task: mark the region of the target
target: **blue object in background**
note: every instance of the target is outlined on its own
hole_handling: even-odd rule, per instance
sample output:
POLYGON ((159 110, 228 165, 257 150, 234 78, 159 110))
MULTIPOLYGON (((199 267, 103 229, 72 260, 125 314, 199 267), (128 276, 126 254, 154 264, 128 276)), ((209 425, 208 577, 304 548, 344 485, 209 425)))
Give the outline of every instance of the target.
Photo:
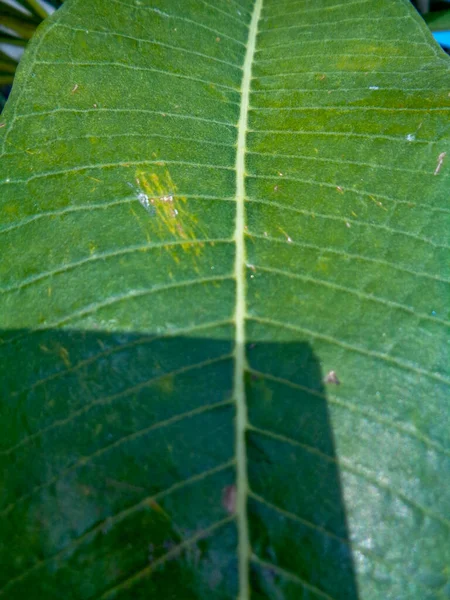
POLYGON ((433 35, 437 42, 442 46, 446 48, 450 48, 450 31, 439 31, 437 32, 433 32, 433 35))

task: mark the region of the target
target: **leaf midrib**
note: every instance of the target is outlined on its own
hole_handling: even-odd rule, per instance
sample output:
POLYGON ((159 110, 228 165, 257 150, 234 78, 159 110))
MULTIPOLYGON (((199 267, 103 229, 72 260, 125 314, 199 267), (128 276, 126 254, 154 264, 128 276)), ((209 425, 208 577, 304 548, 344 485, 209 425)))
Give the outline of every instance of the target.
POLYGON ((246 368, 245 341, 246 292, 245 283, 245 169, 246 141, 248 121, 249 101, 251 82, 251 71, 255 50, 257 33, 263 0, 256 0, 254 6, 251 20, 243 69, 243 77, 241 87, 241 97, 240 114, 238 124, 238 134, 236 160, 236 222, 234 236, 236 247, 235 269, 236 287, 236 298, 235 321, 236 332, 234 356, 235 364, 233 394, 236 404, 236 453, 237 475, 236 508, 238 535, 239 600, 249 600, 249 568, 250 548, 247 513, 248 481, 246 443, 245 438, 248 422, 244 377, 246 368))

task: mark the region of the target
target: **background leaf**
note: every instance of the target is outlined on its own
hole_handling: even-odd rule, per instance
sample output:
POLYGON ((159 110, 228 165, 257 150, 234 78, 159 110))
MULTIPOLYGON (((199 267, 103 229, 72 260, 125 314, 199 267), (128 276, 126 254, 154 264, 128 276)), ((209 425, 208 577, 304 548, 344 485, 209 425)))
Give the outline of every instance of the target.
POLYGON ((429 13, 423 16, 431 31, 444 31, 450 29, 450 10, 445 10, 429 13))
POLYGON ((235 598, 435 599, 449 597, 449 558, 448 329, 448 61, 408 2, 364 0, 347 3, 224 0, 214 5, 206 0, 101 1, 71 0, 40 27, 25 54, 2 119, 0 311, 2 380, 0 596, 7 598, 235 598))

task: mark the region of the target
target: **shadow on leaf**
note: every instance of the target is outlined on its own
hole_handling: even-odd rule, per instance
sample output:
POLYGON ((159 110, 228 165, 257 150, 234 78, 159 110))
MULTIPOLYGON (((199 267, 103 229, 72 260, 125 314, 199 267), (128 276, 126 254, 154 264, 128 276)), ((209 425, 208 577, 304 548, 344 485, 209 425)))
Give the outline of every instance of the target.
MULTIPOLYGON (((237 530, 235 522, 235 409, 233 401, 233 337, 230 325, 205 338, 78 330, 2 331, 0 353, 2 390, 0 459, 2 479, 0 554, 0 585, 4 597, 57 599, 132 598, 230 599, 237 597, 237 530)), ((248 508, 252 598, 357 600, 358 596, 339 473, 320 366, 308 343, 273 343, 257 341, 248 345, 246 387, 250 428, 246 434, 249 485, 248 508)))

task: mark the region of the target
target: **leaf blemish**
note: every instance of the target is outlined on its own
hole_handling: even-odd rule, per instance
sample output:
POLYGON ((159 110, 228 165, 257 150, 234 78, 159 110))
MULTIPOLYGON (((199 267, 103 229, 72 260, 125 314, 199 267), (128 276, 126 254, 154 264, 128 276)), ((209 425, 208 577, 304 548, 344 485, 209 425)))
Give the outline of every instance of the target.
POLYGON ((142 171, 138 171, 135 178, 137 197, 140 203, 154 219, 155 233, 158 238, 167 238, 167 233, 187 243, 180 245, 185 252, 194 250, 197 255, 204 244, 192 243, 197 240, 197 233, 198 225, 196 217, 187 208, 187 198, 177 194, 177 189, 168 171, 166 170, 160 175, 153 173, 148 174, 142 171))
POLYGON ((285 231, 280 227, 278 227, 278 230, 285 236, 287 243, 292 243, 293 240, 292 239, 286 231, 285 231))
POLYGON ((224 508, 230 515, 235 513, 236 505, 236 485, 231 485, 223 488, 222 499, 222 504, 224 508))
POLYGON ((326 383, 329 383, 337 385, 340 385, 340 381, 335 371, 333 370, 332 370, 328 372, 324 379, 325 384, 326 383))
POLYGON ((439 154, 438 159, 438 163, 436 168, 434 172, 434 176, 438 174, 440 170, 446 155, 446 152, 443 152, 439 154))

